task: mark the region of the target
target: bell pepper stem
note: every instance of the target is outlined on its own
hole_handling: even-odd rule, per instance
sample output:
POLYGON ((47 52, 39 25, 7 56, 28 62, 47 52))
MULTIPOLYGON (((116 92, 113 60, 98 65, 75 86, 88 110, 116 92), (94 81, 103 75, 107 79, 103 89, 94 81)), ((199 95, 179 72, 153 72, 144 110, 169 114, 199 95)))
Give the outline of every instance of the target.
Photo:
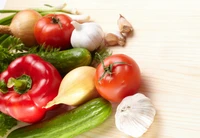
POLYGON ((30 77, 31 76, 24 75, 20 76, 20 77, 16 79, 12 77, 8 79, 7 87, 10 88, 12 88, 13 87, 15 91, 19 93, 19 94, 23 94, 24 93, 31 88, 32 81, 30 77))
POLYGON ((25 80, 18 80, 14 78, 10 78, 7 85, 8 88, 15 87, 16 87, 20 90, 22 90, 26 89, 27 83, 25 80))

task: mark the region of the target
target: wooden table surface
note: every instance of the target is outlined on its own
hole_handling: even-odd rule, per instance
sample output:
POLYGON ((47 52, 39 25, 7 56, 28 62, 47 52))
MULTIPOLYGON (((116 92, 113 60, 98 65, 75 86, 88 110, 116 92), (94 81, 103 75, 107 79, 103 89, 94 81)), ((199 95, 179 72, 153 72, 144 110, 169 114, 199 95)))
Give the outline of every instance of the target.
MULTIPOLYGON (((7 0, 5 8, 8 9, 20 9, 42 7, 44 3, 55 5, 66 1, 70 7, 74 7, 83 13, 90 15, 92 19, 101 25, 105 32, 109 31, 116 30, 117 26, 116 22, 120 14, 124 15, 132 24, 134 28, 134 35, 128 39, 125 47, 115 47, 111 49, 115 53, 124 53, 132 57, 139 64, 142 75, 142 85, 140 91, 150 98, 157 109, 157 113, 154 121, 148 132, 144 134, 142 138, 200 138, 200 10, 198 0, 67 0, 35 0, 31 1, 25 0, 7 0)), ((128 138, 130 137, 118 131, 115 126, 113 115, 107 121, 100 126, 77 137, 78 138, 128 138)))

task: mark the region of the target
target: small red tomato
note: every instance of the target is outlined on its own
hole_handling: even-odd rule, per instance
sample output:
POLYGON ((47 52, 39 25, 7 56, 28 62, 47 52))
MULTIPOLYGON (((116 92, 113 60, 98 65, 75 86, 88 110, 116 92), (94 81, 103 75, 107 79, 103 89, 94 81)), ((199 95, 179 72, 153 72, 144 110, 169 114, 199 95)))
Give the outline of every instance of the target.
POLYGON ((71 45, 70 40, 72 32, 74 29, 73 25, 71 23, 72 19, 68 16, 63 14, 48 14, 40 19, 35 25, 34 28, 34 34, 38 44, 44 45, 46 47, 50 46, 51 47, 56 48, 60 48, 61 50, 66 49, 71 47, 71 45))
POLYGON ((139 66, 137 64, 132 58, 126 55, 122 54, 115 54, 113 55, 108 57, 102 62, 104 63, 99 64, 96 70, 95 81, 95 85, 97 90, 102 97, 110 101, 115 102, 119 102, 124 98, 131 95, 135 94, 138 90, 140 86, 141 78, 139 66))

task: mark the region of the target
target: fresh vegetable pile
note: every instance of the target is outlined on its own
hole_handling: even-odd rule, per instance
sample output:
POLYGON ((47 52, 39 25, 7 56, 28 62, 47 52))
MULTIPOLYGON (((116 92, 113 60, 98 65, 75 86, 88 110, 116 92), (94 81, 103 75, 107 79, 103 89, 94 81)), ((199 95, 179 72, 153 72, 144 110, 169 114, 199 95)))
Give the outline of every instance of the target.
POLYGON ((57 7, 46 5, 46 9, 4 10, 0 10, 3 13, 11 12, 12 14, 0 20, 0 118, 0 136, 4 136, 8 130, 17 125, 17 121, 28 123, 29 125, 16 129, 9 134, 7 138, 50 137, 61 138, 63 137, 72 138, 97 126, 104 122, 111 115, 113 102, 119 104, 115 116, 116 127, 121 131, 134 137, 138 137, 145 133, 153 121, 156 112, 150 100, 142 94, 138 93, 141 83, 141 75, 139 67, 135 60, 124 54, 112 54, 109 49, 109 46, 124 46, 126 42, 126 38, 133 30, 132 26, 122 14, 117 21, 119 29, 114 33, 105 33, 100 25, 91 21, 88 15, 81 14, 75 9, 70 9, 64 4, 57 7), (73 109, 64 112, 58 115, 53 115, 53 117, 47 118, 47 114, 51 111, 56 109, 61 105, 66 105, 73 109))

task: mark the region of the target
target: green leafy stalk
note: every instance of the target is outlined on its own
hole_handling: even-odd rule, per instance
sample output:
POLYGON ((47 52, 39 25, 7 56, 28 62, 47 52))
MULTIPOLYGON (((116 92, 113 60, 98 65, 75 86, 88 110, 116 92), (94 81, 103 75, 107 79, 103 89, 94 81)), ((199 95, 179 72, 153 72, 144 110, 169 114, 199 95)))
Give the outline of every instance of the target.
POLYGON ((13 62, 13 58, 14 59, 12 54, 10 54, 8 49, 6 49, 1 46, 0 47, 0 72, 1 72, 6 69, 8 65, 9 65, 12 60, 13 62))
POLYGON ((101 61, 102 60, 103 60, 109 56, 113 55, 112 54, 112 52, 106 47, 102 47, 98 49, 92 53, 93 57, 93 59, 91 65, 92 66, 97 67, 99 63, 100 65, 101 61), (99 57, 100 55, 101 59, 99 57))
POLYGON ((0 45, 0 72, 4 71, 12 61, 18 57, 22 56, 23 55, 23 51, 26 49, 22 42, 19 39, 12 36, 10 36, 6 38, 0 45))
POLYGON ((13 36, 10 36, 4 40, 0 45, 0 72, 4 71, 12 61, 21 56, 29 54, 35 54, 39 55, 43 54, 43 55, 56 52, 60 50, 56 48, 49 48, 51 47, 44 48, 44 46, 34 46, 30 48, 25 46, 20 40, 20 39, 13 36))
POLYGON ((0 44, 11 35, 7 34, 3 34, 1 35, 0 36, 0 44))
POLYGON ((8 89, 6 84, 4 80, 0 80, 0 92, 4 93, 8 92, 8 89))
POLYGON ((13 128, 13 127, 17 125, 17 120, 11 117, 0 112, 0 136, 3 136, 1 137, 5 136, 8 131, 9 130, 13 128))
MULTIPOLYGON (((36 8, 32 10, 34 10, 38 12, 40 12, 38 13, 45 15, 42 13, 54 13, 52 12, 56 13, 54 12, 60 12, 72 14, 69 10, 63 9, 66 7, 66 3, 63 4, 58 7, 53 6, 48 4, 44 4, 44 6, 47 8, 36 8)), ((15 13, 22 11, 20 10, 16 10, 6 9, 2 9, 4 10, 0 10, 0 13, 12 13, 17 14, 15 13)), ((0 23, 1 25, 1 20, 0 23)))
MULTIPOLYGON (((13 18, 16 14, 16 13, 13 14, 8 16, 1 19, 0 21, 0 25, 9 25, 11 22, 13 18)), ((0 10, 0 14, 1 12, 3 10, 0 10)))
POLYGON ((0 10, 0 13, 15 13, 20 11, 18 10, 14 10, 8 9, 10 10, 5 9, 4 10, 0 10))

